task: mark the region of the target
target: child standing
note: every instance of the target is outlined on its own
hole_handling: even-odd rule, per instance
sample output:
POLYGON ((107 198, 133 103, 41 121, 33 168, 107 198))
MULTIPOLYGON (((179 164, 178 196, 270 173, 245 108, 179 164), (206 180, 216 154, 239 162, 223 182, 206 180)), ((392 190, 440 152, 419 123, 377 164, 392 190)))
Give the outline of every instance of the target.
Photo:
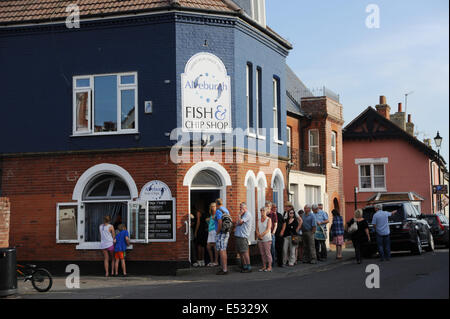
POLYGON ((128 245, 130 245, 129 234, 124 224, 120 224, 118 227, 119 232, 116 236, 114 241, 115 245, 115 276, 113 272, 114 277, 118 275, 119 261, 120 260, 124 278, 126 276, 127 276, 126 270, 125 259, 125 253, 128 245))

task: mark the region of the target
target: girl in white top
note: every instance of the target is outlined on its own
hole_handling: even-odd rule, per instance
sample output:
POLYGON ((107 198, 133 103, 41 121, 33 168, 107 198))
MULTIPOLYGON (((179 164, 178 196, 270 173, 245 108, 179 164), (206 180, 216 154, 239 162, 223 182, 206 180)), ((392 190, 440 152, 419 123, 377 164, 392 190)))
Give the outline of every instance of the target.
POLYGON ((114 232, 114 228, 110 223, 109 225, 111 219, 110 216, 104 216, 104 223, 99 226, 100 236, 101 234, 101 240, 100 247, 102 250, 104 258, 105 277, 109 277, 109 260, 111 260, 112 275, 114 275, 114 266, 113 268, 114 261, 113 257, 114 247, 114 239, 115 235, 114 232))
POLYGON ((271 219, 267 217, 269 209, 265 207, 260 210, 261 213, 258 222, 258 226, 256 229, 256 233, 258 241, 258 245, 261 255, 263 263, 262 268, 258 271, 271 272, 272 270, 272 261, 271 248, 272 240, 271 229, 272 223, 271 219))

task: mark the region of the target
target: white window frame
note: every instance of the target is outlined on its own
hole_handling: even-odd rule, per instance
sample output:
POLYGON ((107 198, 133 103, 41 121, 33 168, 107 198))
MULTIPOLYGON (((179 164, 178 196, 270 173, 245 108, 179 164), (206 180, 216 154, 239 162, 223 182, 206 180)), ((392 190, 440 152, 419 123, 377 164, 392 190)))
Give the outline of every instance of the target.
POLYGON ((278 98, 279 94, 278 90, 279 86, 279 80, 275 78, 273 78, 273 109, 272 107, 273 115, 273 133, 274 131, 273 138, 275 143, 282 145, 285 143, 282 141, 280 136, 278 136, 278 111, 279 103, 278 98))
POLYGON ((318 129, 310 129, 308 132, 308 149, 309 153, 308 166, 318 166, 321 164, 320 163, 312 161, 311 158, 311 154, 316 154, 320 155, 320 134, 318 129), (311 144, 312 138, 311 140, 312 134, 312 132, 317 132, 317 138, 318 144, 316 145, 311 145, 312 143, 311 144), (315 153, 314 150, 317 150, 315 153))
MULTIPOLYGON (((250 105, 251 93, 253 92, 253 88, 250 87, 250 77, 252 74, 251 69, 252 71, 252 65, 248 63, 246 65, 246 95, 247 115, 247 134, 251 137, 256 137, 255 128, 251 125, 255 123, 250 123, 250 105)), ((254 107, 254 102, 253 104, 253 109, 254 107)))
POLYGON ((144 244, 148 243, 148 202, 144 201, 130 201, 128 204, 128 209, 127 228, 130 234, 131 230, 131 206, 136 205, 141 206, 139 205, 144 205, 145 207, 145 222, 144 220, 145 226, 145 238, 143 239, 131 239, 131 235, 130 238, 130 243, 144 243, 144 244))
POLYGON ((72 136, 82 136, 105 135, 112 135, 135 134, 139 132, 138 127, 139 120, 138 119, 138 72, 126 72, 124 73, 119 73, 99 74, 75 76, 73 78, 73 127, 72 136), (95 92, 94 81, 95 77, 104 76, 113 76, 117 76, 117 111, 116 109, 117 117, 116 119, 117 123, 117 131, 105 132, 94 132, 95 114, 95 92), (125 90, 131 90, 132 88, 135 92, 135 129, 122 129, 121 112, 122 101, 121 100, 121 92, 125 90), (84 92, 89 92, 89 99, 88 103, 89 113, 89 117, 88 122, 89 126, 89 130, 85 131, 77 131, 76 97, 76 93, 82 93, 84 92), (135 83, 131 84, 121 84, 121 76, 134 76, 135 83), (81 79, 89 79, 90 83, 89 87, 77 87, 76 82, 81 79))
POLYGON ((79 220, 79 206, 77 202, 74 202, 70 203, 57 203, 56 206, 56 242, 57 244, 70 243, 79 243, 79 234, 78 230, 79 224, 78 218, 79 220), (77 239, 73 240, 60 240, 59 237, 59 220, 60 208, 63 207, 76 207, 77 211, 76 217, 77 235, 77 239))
POLYGON ((288 157, 290 161, 292 158, 292 130, 290 126, 287 126, 287 139, 286 146, 287 144, 288 157))
POLYGON ((255 102, 256 108, 256 134, 258 139, 260 139, 265 140, 265 136, 261 134, 262 132, 262 128, 263 124, 261 118, 261 124, 259 120, 260 112, 260 88, 262 89, 261 81, 262 81, 262 70, 259 66, 256 69, 256 96, 255 94, 256 100, 255 98, 256 104, 255 102), (261 80, 260 82, 260 76, 261 80))
POLYGON ((331 138, 331 153, 332 165, 333 167, 337 167, 337 133, 334 131, 332 131, 331 138), (334 139, 334 144, 333 142, 334 139))
POLYGON ((322 189, 320 185, 311 185, 307 184, 309 185, 305 185, 305 200, 306 204, 310 205, 317 204, 321 202, 321 195, 322 189), (312 200, 314 202, 308 203, 309 198, 308 197, 308 189, 312 190, 311 196, 313 197, 312 200))
POLYGON ((266 8, 265 4, 265 0, 252 0, 251 2, 252 18, 264 27, 266 24, 266 13, 265 8, 266 8))
MULTIPOLYGON (((373 162, 359 161, 358 160, 354 162, 357 162, 358 174, 359 192, 387 192, 386 181, 386 162, 382 161, 373 162), (361 166, 370 166, 370 168, 371 188, 362 188, 361 177, 361 166), (375 177, 374 173, 375 171, 374 166, 377 165, 382 165, 383 167, 384 173, 383 178, 384 176, 384 187, 380 188, 380 187, 376 188, 375 185, 375 177)), ((376 177, 382 177, 380 176, 376 175, 378 176, 376 177)))

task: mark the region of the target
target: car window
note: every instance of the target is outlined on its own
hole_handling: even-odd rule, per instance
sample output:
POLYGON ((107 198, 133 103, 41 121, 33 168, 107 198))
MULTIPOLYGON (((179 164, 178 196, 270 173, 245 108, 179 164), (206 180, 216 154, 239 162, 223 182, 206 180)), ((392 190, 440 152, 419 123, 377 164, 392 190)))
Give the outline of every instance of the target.
POLYGON ((397 210, 397 213, 388 218, 390 222, 402 222, 405 218, 405 211, 402 204, 392 205, 393 204, 389 205, 383 205, 383 210, 387 211, 388 212, 392 212, 396 210, 397 210))
POLYGON ((367 223, 371 223, 374 215, 375 211, 373 207, 369 207, 364 209, 363 210, 363 218, 369 222, 367 223))
POLYGON ((442 224, 448 224, 448 222, 447 217, 443 215, 439 215, 438 217, 440 218, 442 224))
POLYGON ((428 223, 431 226, 437 226, 438 224, 436 217, 437 216, 431 215, 427 215, 429 216, 425 216, 424 218, 428 223))

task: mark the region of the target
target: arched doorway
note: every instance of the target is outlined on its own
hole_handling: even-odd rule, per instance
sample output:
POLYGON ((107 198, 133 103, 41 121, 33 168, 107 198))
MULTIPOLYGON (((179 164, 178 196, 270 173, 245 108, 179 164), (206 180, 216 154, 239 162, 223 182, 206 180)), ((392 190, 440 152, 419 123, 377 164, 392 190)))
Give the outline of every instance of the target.
POLYGON ((209 205, 218 198, 222 199, 225 206, 226 206, 226 199, 227 195, 226 190, 227 186, 231 186, 231 178, 225 168, 216 162, 210 161, 204 161, 196 164, 188 170, 185 176, 183 184, 189 187, 189 215, 187 216, 189 245, 189 261, 193 261, 193 228, 192 217, 195 217, 195 211, 198 209, 205 213, 209 213, 209 205))

